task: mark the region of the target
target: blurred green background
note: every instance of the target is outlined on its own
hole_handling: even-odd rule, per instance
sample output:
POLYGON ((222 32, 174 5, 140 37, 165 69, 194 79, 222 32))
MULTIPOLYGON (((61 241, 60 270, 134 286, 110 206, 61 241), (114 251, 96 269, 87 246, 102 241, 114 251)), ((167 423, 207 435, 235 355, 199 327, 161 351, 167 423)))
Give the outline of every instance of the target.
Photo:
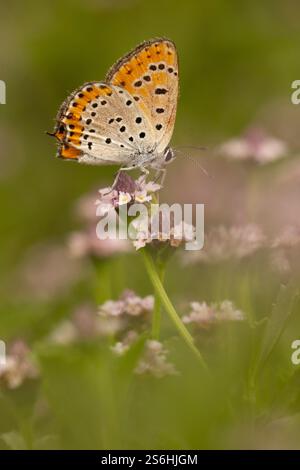
MULTIPOLYGON (((102 282, 86 262, 71 267, 71 282, 66 282, 58 263, 61 254, 29 264, 46 245, 62 246, 69 233, 80 226, 73 209, 79 197, 112 182, 116 168, 88 167, 55 159, 55 142, 44 133, 52 130, 59 105, 72 90, 87 81, 102 79, 111 65, 121 56, 145 39, 162 36, 169 37, 176 43, 180 61, 180 95, 176 125, 172 142, 174 146, 206 146, 207 151, 187 150, 169 167, 163 200, 206 203, 206 228, 222 223, 235 224, 248 222, 262 224, 268 236, 298 220, 300 164, 298 155, 300 110, 290 102, 291 82, 299 77, 299 3, 295 1, 264 1, 188 0, 181 2, 166 0, 84 0, 23 1, 11 0, 0 5, 0 79, 7 83, 7 105, 0 105, 0 199, 1 287, 0 338, 8 341, 22 336, 34 347, 43 367, 42 388, 16 391, 2 398, 1 432, 14 438, 4 440, 3 447, 142 448, 296 447, 299 436, 299 374, 290 362, 290 343, 300 335, 299 304, 295 303, 290 317, 290 301, 295 297, 299 278, 296 256, 292 271, 281 275, 271 270, 265 252, 245 261, 227 261, 216 266, 199 264, 185 267, 177 256, 166 282, 169 294, 181 309, 192 300, 213 302, 231 298, 253 318, 249 326, 233 326, 205 339, 205 349, 215 377, 209 384, 174 334, 171 325, 165 325, 166 336, 171 335, 170 348, 182 375, 171 379, 151 379, 128 385, 130 372, 122 380, 125 397, 110 397, 110 380, 120 385, 117 376, 109 376, 110 350, 94 343, 68 349, 49 349, 41 343, 57 322, 68 316, 80 302, 100 303, 110 297, 101 290, 102 282), (288 143, 288 158, 263 167, 246 162, 230 162, 215 156, 214 148, 253 125, 288 143), (273 357, 261 378, 258 396, 253 383, 249 384, 249 365, 257 353, 255 347, 263 336, 264 326, 255 323, 270 315, 282 281, 288 285, 283 302, 282 318, 276 324, 274 338, 285 332, 278 344, 271 342, 273 357), (37 404, 48 409, 38 420, 37 404), (33 269, 37 280, 28 282, 28 272, 33 269), (39 404, 41 395, 48 404, 39 404), (8 412, 6 399, 14 411, 8 412), (47 277, 48 262, 52 273, 47 277)), ((125 288, 132 288, 140 295, 151 294, 151 287, 138 254, 125 254, 104 262, 112 299, 116 299, 125 288)))

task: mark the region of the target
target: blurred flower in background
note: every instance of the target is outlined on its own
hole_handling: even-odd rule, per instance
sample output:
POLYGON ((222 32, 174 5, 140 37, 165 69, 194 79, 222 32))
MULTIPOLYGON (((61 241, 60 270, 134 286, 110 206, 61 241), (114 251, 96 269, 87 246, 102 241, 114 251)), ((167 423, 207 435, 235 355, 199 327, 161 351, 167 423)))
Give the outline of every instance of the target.
POLYGON ((260 164, 267 164, 283 157, 287 155, 288 149, 287 144, 281 140, 268 136, 262 129, 254 128, 245 132, 244 136, 231 139, 219 146, 219 153, 230 159, 243 161, 246 160, 250 160, 260 164))
POLYGON ((98 312, 100 316, 115 316, 126 315, 134 317, 139 316, 152 311, 154 305, 154 301, 153 296, 148 296, 144 298, 139 297, 132 291, 126 289, 118 301, 110 301, 106 302, 100 306, 98 312))
POLYGON ((98 307, 98 314, 100 323, 104 329, 109 331, 108 325, 111 325, 111 332, 114 328, 114 333, 122 337, 132 330, 136 331, 136 333, 140 333, 144 331, 149 327, 154 304, 154 300, 153 296, 140 297, 130 290, 125 290, 117 301, 109 300, 98 307))
POLYGON ((88 192, 88 193, 81 195, 75 203, 73 207, 73 212, 75 219, 79 221, 79 223, 87 225, 92 225, 97 223, 98 218, 96 214, 96 205, 98 197, 98 189, 96 189, 88 192))
POLYGON ((149 340, 146 342, 145 349, 143 355, 138 364, 134 372, 139 375, 150 374, 157 378, 161 378, 170 375, 177 375, 178 373, 174 365, 167 360, 168 351, 161 342, 154 340, 149 340))
POLYGON ((241 259, 249 256, 265 246, 266 241, 266 237, 259 226, 254 224, 251 224, 243 226, 235 226, 229 227, 221 226, 210 229, 212 230, 206 236, 203 250, 185 253, 182 259, 184 263, 195 263, 199 262, 210 263, 216 263, 228 260, 241 259))
POLYGON ((86 271, 83 264, 74 258, 67 247, 65 245, 52 242, 45 242, 33 246, 27 250, 18 268, 17 277, 16 292, 23 297, 33 298, 38 300, 49 300, 64 294, 81 279, 85 276, 86 271))
POLYGON ((131 246, 128 240, 116 239, 99 239, 96 234, 96 228, 93 226, 81 231, 76 231, 70 234, 67 241, 70 255, 75 258, 82 258, 91 256, 99 258, 106 258, 118 254, 130 251, 131 246))
POLYGON ((9 344, 6 359, 6 363, 0 365, 0 388, 1 390, 1 385, 11 389, 17 388, 23 384, 23 382, 29 379, 36 379, 39 375, 38 369, 32 358, 30 349, 24 340, 17 340, 9 344))
POLYGON ((190 304, 191 310, 189 314, 182 317, 184 323, 203 328, 207 328, 211 325, 214 325, 219 323, 235 321, 241 321, 245 319, 245 315, 242 311, 237 309, 232 302, 228 300, 223 301, 218 303, 207 304, 206 302, 191 302, 190 304))
POLYGON ((111 351, 118 356, 121 356, 129 350, 132 345, 136 342, 139 337, 138 333, 133 330, 129 330, 125 335, 122 340, 123 341, 118 341, 112 346, 111 347, 111 351))
POLYGON ((299 226, 286 226, 274 239, 271 244, 271 250, 270 255, 271 265, 275 271, 284 274, 295 274, 300 273, 300 230, 299 226))
POLYGON ((151 319, 151 315, 154 305, 154 300, 152 296, 140 297, 130 290, 125 290, 118 300, 108 300, 96 308, 88 304, 84 304, 77 307, 69 319, 66 319, 59 323, 49 335, 48 340, 54 343, 67 345, 77 341, 90 340, 103 337, 113 337, 117 336, 127 344, 127 335, 131 332, 137 336, 148 327, 151 319))

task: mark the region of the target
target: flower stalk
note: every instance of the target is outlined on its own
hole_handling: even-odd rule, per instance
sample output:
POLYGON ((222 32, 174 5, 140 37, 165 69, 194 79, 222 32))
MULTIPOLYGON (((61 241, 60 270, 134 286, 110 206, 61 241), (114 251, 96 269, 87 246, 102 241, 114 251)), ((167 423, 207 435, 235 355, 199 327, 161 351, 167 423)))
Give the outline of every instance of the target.
MULTIPOLYGON (((192 337, 180 318, 167 294, 164 287, 151 256, 147 251, 147 249, 143 249, 139 251, 141 251, 143 258, 144 264, 151 282, 154 288, 157 297, 160 299, 161 305, 163 305, 167 313, 177 329, 179 333, 189 348, 200 363, 204 370, 208 370, 206 363, 203 358, 200 352, 195 345, 192 337)), ((156 323, 160 317, 156 311, 155 328, 157 328, 156 323)))
MULTIPOLYGON (((159 340, 160 336, 161 322, 161 317, 162 303, 161 298, 157 291, 155 291, 155 301, 153 314, 152 325, 152 338, 156 340, 159 340)), ((162 262, 158 264, 157 274, 162 285, 163 285, 164 281, 166 267, 164 262, 162 262)))

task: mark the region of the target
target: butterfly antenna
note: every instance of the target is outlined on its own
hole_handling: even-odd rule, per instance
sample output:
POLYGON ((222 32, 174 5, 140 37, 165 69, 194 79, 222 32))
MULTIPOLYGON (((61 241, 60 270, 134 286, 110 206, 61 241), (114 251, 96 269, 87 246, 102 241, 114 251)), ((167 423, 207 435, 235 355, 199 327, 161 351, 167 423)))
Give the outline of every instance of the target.
POLYGON ((176 149, 191 149, 204 151, 208 150, 208 147, 200 146, 196 146, 188 145, 186 146, 177 146, 176 149))
POLYGON ((54 135, 55 137, 55 133, 51 132, 45 131, 46 134, 53 137, 54 135))
MULTIPOLYGON (((208 172, 199 162, 196 158, 191 155, 187 153, 183 153, 178 147, 175 150, 175 154, 178 151, 179 154, 190 159, 202 172, 205 176, 212 178, 210 174, 208 172)), ((189 147, 194 149, 197 148, 199 151, 200 147, 194 147, 191 146, 189 147)), ((207 150, 206 148, 202 147, 201 150, 207 150)))

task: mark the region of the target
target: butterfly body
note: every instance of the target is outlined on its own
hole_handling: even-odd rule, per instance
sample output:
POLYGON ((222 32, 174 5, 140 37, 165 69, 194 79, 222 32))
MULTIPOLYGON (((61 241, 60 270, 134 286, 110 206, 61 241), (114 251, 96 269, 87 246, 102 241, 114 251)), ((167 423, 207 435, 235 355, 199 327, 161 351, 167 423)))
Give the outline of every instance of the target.
POLYGON ((57 117, 57 123, 53 134, 59 141, 58 157, 83 163, 101 165, 113 164, 120 165, 124 168, 161 168, 168 157, 170 160, 169 142, 171 138, 175 121, 178 92, 178 63, 175 45, 168 39, 155 39, 143 43, 121 59, 111 68, 104 82, 89 82, 73 92, 62 105, 57 117))

